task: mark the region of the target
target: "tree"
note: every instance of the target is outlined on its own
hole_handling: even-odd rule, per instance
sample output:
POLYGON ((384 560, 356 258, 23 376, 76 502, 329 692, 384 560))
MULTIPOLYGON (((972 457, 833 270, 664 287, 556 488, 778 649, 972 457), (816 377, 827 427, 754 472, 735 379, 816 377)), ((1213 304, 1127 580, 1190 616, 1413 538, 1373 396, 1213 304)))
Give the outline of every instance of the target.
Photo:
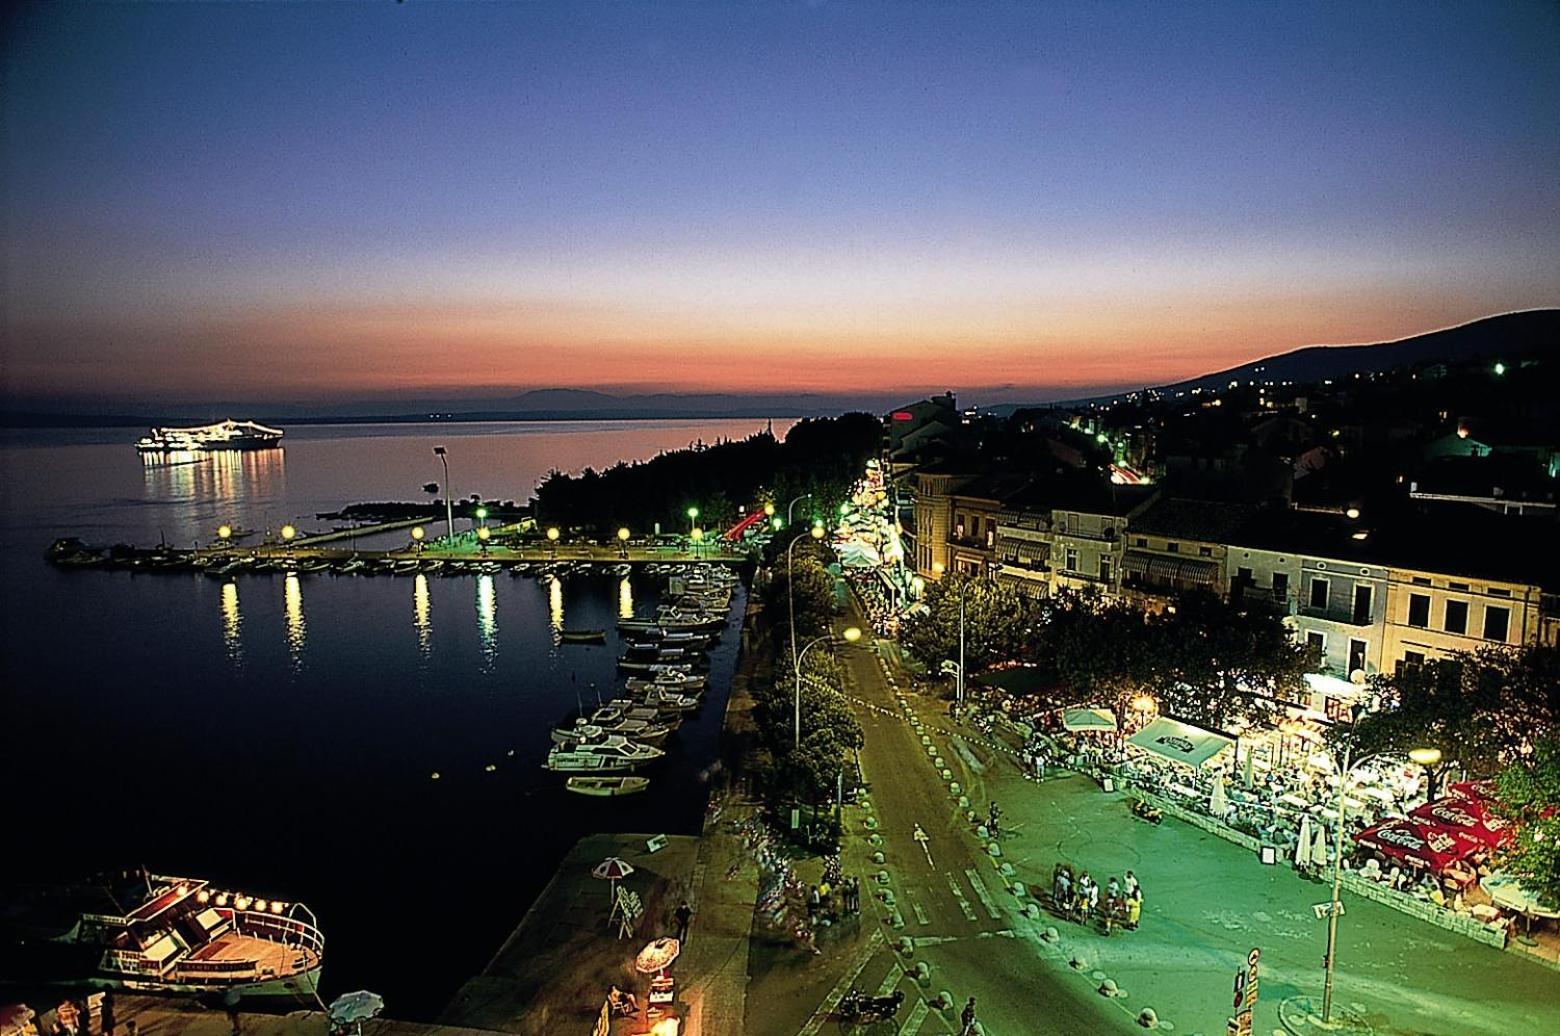
POLYGON ((1550 734, 1560 716, 1560 651, 1552 647, 1529 647, 1520 649, 1490 648, 1403 668, 1394 674, 1378 674, 1370 679, 1382 707, 1358 721, 1356 735, 1362 752, 1432 747, 1442 751, 1443 761, 1432 775, 1432 784, 1454 761, 1477 775, 1491 775, 1532 752, 1534 739, 1550 734))
POLYGON ((1560 738, 1552 734, 1533 745, 1531 755, 1505 769, 1498 781, 1498 798, 1516 827, 1516 843, 1501 855, 1504 868, 1519 875, 1549 903, 1560 902, 1560 738))
POLYGON ((772 616, 776 628, 782 631, 782 638, 789 634, 790 609, 794 606, 797 640, 802 641, 819 635, 827 629, 835 607, 835 578, 826 569, 820 557, 805 546, 799 546, 792 554, 789 565, 782 563, 774 569, 774 577, 766 587, 763 594, 766 614, 772 616), (794 579, 794 598, 791 592, 794 579))
POLYGON ((995 663, 1019 659, 1032 630, 1037 612, 1033 601, 1010 587, 962 574, 951 574, 927 586, 923 602, 926 608, 904 624, 900 639, 905 648, 922 663, 933 668, 945 660, 959 658, 960 600, 963 604, 965 639, 965 663, 972 673, 995 663))

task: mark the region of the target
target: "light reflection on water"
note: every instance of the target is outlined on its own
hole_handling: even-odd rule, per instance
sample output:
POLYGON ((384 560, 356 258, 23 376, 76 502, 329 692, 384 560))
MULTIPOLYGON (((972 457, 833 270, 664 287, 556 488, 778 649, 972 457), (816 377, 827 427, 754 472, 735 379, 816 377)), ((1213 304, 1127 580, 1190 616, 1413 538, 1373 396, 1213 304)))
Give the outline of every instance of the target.
POLYGON ((548 589, 550 625, 555 633, 563 628, 564 620, 564 608, 563 585, 562 580, 556 576, 550 576, 548 589))
POLYGON ((620 580, 618 596, 618 618, 623 619, 630 619, 634 617, 634 606, 632 585, 629 577, 625 576, 620 580))
POLYGON ((426 575, 420 573, 415 576, 413 596, 414 616, 414 626, 416 631, 420 656, 425 662, 431 655, 432 630, 430 618, 431 606, 428 579, 426 575))
POLYGON ((484 673, 491 672, 497 653, 496 593, 493 577, 489 574, 479 574, 476 580, 476 601, 479 639, 483 659, 481 668, 484 673))
POLYGON ((305 643, 306 627, 303 611, 303 600, 300 577, 295 573, 287 573, 284 583, 284 597, 286 628, 286 641, 291 671, 295 674, 302 669, 302 655, 305 643))
POLYGON ((242 635, 242 619, 240 611, 238 588, 236 582, 230 580, 222 582, 221 597, 223 620, 223 637, 229 661, 235 670, 242 668, 243 660, 242 635))

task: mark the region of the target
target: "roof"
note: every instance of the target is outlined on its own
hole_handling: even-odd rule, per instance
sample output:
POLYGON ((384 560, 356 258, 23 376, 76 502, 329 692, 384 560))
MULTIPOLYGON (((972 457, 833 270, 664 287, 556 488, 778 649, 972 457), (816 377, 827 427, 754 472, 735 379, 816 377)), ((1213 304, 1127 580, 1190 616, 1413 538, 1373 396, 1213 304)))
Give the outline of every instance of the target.
POLYGON ((1143 510, 1133 516, 1131 528, 1133 532, 1181 539, 1223 543, 1253 515, 1255 508, 1246 504, 1163 496, 1154 500, 1143 510))

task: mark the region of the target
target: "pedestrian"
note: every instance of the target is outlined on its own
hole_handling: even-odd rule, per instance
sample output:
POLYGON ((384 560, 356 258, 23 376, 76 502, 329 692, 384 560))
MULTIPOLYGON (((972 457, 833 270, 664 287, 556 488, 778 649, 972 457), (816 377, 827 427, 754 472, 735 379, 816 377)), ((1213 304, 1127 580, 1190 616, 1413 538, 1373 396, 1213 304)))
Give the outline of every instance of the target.
POLYGON ((961 1014, 961 1036, 971 1036, 975 1032, 976 1016, 976 999, 972 996, 968 1000, 961 1014))
POLYGON ((1089 889, 1089 906, 1091 911, 1097 911, 1100 897, 1100 888, 1097 883, 1091 879, 1089 889))
POLYGON ((1142 908, 1142 896, 1141 889, 1134 887, 1127 900, 1127 927, 1132 930, 1136 930, 1138 926, 1142 908))
POLYGON ((1117 899, 1120 895, 1121 889, 1116 876, 1111 876, 1108 880, 1106 893, 1107 899, 1112 900, 1117 899))
POLYGON ((821 906, 821 894, 818 886, 814 884, 811 888, 808 901, 810 919, 813 924, 816 925, 821 906))
MULTIPOLYGON (((677 938, 680 943, 686 942, 693 912, 685 898, 675 911, 674 916, 677 926, 677 938)), ((814 893, 816 894, 816 887, 814 893)))
POLYGON ((114 1010, 114 1002, 112 988, 104 991, 102 1003, 102 1028, 103 1036, 113 1036, 116 1025, 114 1010))
POLYGON ((1135 893, 1139 888, 1139 882, 1133 871, 1129 869, 1125 872, 1123 884, 1125 890, 1128 895, 1135 893))

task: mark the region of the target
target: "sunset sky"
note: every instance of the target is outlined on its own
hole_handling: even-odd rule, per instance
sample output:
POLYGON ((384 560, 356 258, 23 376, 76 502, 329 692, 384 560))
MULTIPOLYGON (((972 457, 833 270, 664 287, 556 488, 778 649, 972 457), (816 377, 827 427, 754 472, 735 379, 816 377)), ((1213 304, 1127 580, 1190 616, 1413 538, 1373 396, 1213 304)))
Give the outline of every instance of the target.
POLYGON ((975 403, 1165 382, 1306 344, 1387 340, 1503 311, 1560 304, 1560 9, 1553 4, 855 4, 851 3, 443 4, 413 1, 354 5, 24 6, 4 22, 4 386, 13 403, 48 399, 146 406, 225 400, 319 402, 417 395, 475 398, 539 387, 698 391, 920 392, 953 388, 975 403))

